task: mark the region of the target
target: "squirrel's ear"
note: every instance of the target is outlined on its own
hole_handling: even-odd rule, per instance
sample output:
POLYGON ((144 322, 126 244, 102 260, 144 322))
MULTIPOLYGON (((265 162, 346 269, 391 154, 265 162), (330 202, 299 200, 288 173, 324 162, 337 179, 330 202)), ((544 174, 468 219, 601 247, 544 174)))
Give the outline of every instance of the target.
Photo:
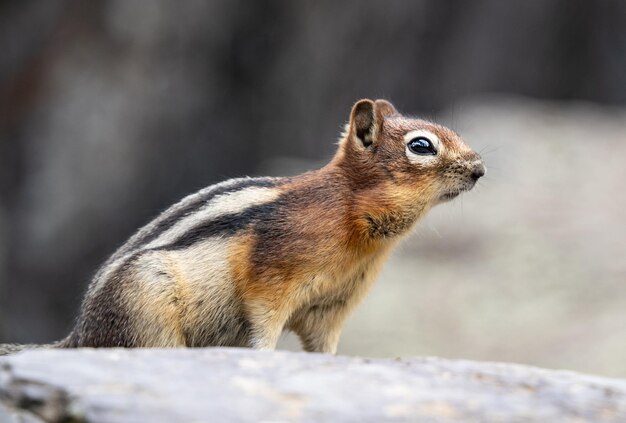
POLYGON ((357 138, 361 142, 363 146, 367 147, 373 144, 377 141, 378 133, 382 125, 385 118, 389 116, 398 115, 397 111, 391 103, 385 100, 380 100, 373 101, 369 99, 362 99, 355 103, 352 109, 350 120, 350 134, 357 138))
POLYGON ((350 119, 350 135, 355 136, 366 147, 370 146, 375 141, 376 123, 376 119, 374 110, 375 106, 373 101, 369 99, 362 99, 355 103, 352 109, 350 119))
POLYGON ((395 108, 389 101, 382 99, 377 99, 375 102, 375 108, 377 113, 382 118, 390 116, 399 115, 399 112, 395 108))

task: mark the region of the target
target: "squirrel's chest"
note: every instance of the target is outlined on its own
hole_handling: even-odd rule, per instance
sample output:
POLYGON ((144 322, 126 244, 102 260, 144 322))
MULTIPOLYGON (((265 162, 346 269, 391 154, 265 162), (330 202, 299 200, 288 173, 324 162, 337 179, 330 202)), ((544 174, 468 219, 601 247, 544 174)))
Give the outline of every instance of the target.
POLYGON ((321 266, 301 280, 294 287, 299 297, 303 299, 304 303, 314 304, 332 302, 350 302, 353 298, 358 299, 369 289, 379 272, 387 256, 387 252, 383 251, 361 259, 343 260, 338 260, 325 266, 321 266))

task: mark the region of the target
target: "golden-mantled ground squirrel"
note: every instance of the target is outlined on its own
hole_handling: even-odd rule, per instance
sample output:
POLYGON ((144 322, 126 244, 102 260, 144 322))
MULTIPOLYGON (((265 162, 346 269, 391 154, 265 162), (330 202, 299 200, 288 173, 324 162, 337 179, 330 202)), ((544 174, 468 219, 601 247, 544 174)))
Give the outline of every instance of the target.
MULTIPOLYGON (((336 154, 326 167, 294 177, 233 179, 204 189, 183 199, 140 230, 110 258, 96 274, 85 297, 75 327, 68 337, 53 345, 59 347, 159 347, 244 346, 273 350, 284 328, 299 334, 304 350, 335 353, 342 326, 348 314, 367 292, 392 248, 432 206, 447 201, 472 188, 486 172, 479 155, 466 146, 457 134, 448 128, 426 121, 402 116, 388 101, 364 99, 354 105, 336 154)), ((6 345, 0 349, 6 353, 20 347, 6 345)))

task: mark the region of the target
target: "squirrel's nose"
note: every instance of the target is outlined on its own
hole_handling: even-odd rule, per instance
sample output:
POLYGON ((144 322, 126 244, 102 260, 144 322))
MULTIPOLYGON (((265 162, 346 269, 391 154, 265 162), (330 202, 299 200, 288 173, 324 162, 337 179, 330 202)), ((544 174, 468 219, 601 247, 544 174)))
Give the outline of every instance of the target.
POLYGON ((485 175, 486 171, 486 167, 481 163, 483 162, 477 162, 473 167, 471 174, 472 180, 476 181, 480 178, 485 175))

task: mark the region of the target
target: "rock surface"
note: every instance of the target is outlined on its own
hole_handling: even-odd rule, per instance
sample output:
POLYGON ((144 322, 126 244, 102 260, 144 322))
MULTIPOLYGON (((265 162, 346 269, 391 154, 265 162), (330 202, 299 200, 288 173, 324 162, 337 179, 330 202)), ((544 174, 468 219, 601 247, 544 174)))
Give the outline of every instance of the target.
POLYGON ((626 380, 603 378, 562 371, 551 371, 518 365, 422 358, 388 360, 335 357, 326 355, 284 352, 263 352, 235 349, 174 350, 47 350, 29 351, 0 359, 0 422, 215 422, 219 421, 252 422, 372 422, 395 421, 460 422, 626 422, 626 380))

